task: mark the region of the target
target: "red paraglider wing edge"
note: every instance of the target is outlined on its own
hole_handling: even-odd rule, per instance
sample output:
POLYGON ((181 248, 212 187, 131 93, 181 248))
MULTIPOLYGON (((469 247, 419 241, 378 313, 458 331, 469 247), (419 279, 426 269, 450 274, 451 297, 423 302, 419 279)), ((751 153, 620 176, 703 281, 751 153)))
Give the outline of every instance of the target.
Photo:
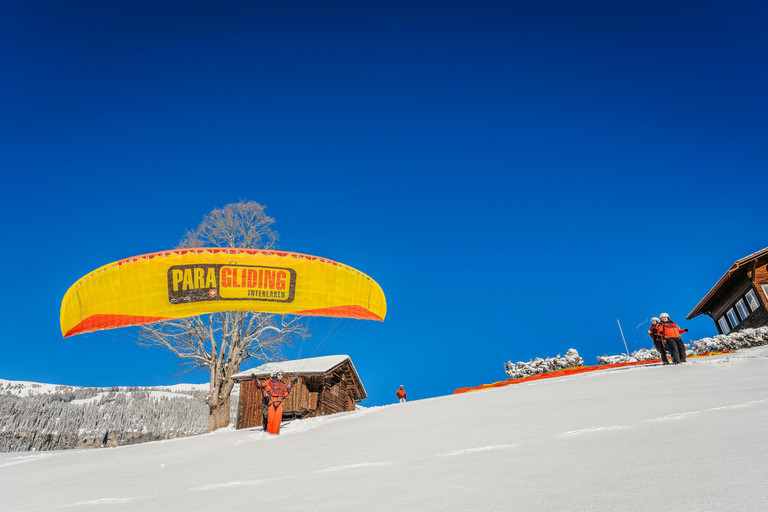
MULTIPOLYGON (((107 329, 139 325, 169 320, 167 317, 154 317, 127 315, 98 314, 87 318, 72 328, 65 334, 65 338, 73 335, 107 329)), ((349 305, 286 313, 294 315, 351 318, 384 321, 381 317, 358 305, 349 305)))
POLYGON ((68 331, 64 336, 65 338, 73 335, 100 330, 144 324, 167 320, 170 318, 126 315, 104 314, 97 314, 87 318, 68 331))

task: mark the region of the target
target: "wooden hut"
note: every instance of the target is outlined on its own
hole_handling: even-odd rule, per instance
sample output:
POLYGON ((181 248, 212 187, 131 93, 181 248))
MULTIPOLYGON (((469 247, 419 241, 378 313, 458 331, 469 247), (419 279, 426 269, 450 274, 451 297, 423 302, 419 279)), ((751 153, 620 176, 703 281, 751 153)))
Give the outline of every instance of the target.
POLYGON ((768 247, 735 262, 723 276, 687 317, 688 320, 705 313, 712 318, 715 323, 719 333, 725 334, 747 328, 754 328, 768 325, 768 247))
POLYGON ((255 386, 254 379, 264 380, 269 378, 273 372, 280 370, 285 374, 286 381, 296 377, 298 380, 290 397, 285 400, 283 407, 283 420, 303 418, 355 410, 355 404, 368 397, 365 389, 349 356, 342 355, 320 357, 269 363, 237 374, 233 377, 240 385, 236 429, 248 428, 262 425, 262 391, 255 386))

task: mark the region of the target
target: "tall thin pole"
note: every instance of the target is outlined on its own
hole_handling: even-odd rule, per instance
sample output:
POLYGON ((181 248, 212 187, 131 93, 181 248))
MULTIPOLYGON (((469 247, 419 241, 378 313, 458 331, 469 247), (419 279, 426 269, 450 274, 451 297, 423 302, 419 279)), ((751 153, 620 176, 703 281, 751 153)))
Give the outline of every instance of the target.
POLYGON ((625 338, 619 321, 617 318, 617 322, 619 326, 623 341, 624 341, 626 353, 627 353, 627 357, 629 360, 629 352, 627 347, 625 338))

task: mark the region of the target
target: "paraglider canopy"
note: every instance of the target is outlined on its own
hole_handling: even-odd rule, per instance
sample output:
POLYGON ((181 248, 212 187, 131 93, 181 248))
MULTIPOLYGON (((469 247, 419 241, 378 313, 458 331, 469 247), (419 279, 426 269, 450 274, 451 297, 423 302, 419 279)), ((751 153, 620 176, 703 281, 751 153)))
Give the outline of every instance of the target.
POLYGON ((324 258, 288 252, 230 248, 195 248, 160 252, 133 257, 106 265, 88 274, 72 285, 63 298, 60 320, 63 337, 97 330, 156 322, 171 319, 233 310, 302 315, 356 318, 384 321, 386 313, 386 302, 383 291, 374 280, 354 268, 324 258))

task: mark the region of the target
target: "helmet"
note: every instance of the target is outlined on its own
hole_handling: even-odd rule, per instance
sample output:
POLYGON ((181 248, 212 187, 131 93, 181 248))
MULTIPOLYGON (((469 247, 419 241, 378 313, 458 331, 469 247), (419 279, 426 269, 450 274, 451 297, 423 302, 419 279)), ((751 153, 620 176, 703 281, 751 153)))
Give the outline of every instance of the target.
POLYGON ((277 369, 272 372, 272 377, 276 377, 280 374, 283 374, 284 376, 284 372, 280 369, 277 369))
POLYGON ((401 390, 404 386, 402 385, 400 385, 401 390))
POLYGON ((660 321, 661 320, 657 317, 653 317, 651 320, 652 324, 658 324, 660 321))
POLYGON ((669 315, 666 313, 662 313, 659 315, 660 319, 665 319, 663 318, 669 319, 669 315))

